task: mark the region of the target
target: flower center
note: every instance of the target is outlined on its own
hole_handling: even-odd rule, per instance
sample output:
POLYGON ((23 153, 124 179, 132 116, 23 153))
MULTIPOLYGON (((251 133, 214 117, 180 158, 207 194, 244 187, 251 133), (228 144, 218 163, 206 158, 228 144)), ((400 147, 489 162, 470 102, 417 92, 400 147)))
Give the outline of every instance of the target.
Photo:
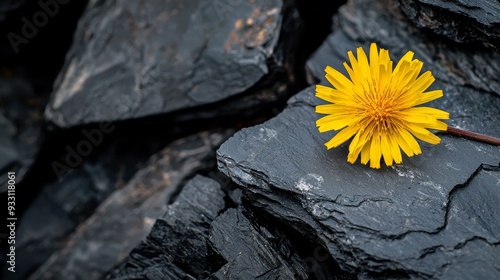
POLYGON ((381 104, 379 103, 372 107, 367 110, 367 114, 372 120, 377 122, 378 123, 387 121, 391 115, 390 111, 385 104, 381 104))

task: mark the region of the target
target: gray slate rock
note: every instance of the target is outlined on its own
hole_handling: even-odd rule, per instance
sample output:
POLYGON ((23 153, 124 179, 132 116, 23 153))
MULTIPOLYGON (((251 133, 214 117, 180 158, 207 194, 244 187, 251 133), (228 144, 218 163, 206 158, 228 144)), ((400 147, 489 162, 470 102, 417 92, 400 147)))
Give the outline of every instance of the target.
POLYGON ((294 252, 288 246, 287 241, 275 236, 264 228, 259 228, 244 216, 241 209, 229 209, 215 220, 210 235, 210 240, 217 254, 221 255, 226 263, 217 272, 212 275, 212 279, 308 279, 308 269, 305 262, 294 252), (279 247, 274 244, 278 240, 283 246, 279 247), (279 249, 285 249, 284 252, 279 249))
MULTIPOLYGON (((12 170, 8 170, 19 162, 20 160, 19 152, 14 142, 12 132, 11 132, 14 128, 13 124, 0 114, 0 174, 6 173, 12 170)), ((0 180, 3 187, 1 191, 5 191, 4 189, 6 184, 5 184, 7 180, 0 180)))
MULTIPOLYGON (((499 173, 487 165, 498 166, 500 159, 500 148, 442 134, 442 144, 431 147, 425 146, 422 154, 415 160, 404 159, 404 164, 377 170, 371 169, 359 163, 352 165, 347 162, 347 145, 327 151, 323 144, 332 136, 319 133, 315 126, 316 115, 313 106, 319 103, 314 96, 314 87, 310 87, 290 100, 288 108, 275 118, 261 125, 241 130, 221 146, 218 152, 219 169, 243 187, 244 193, 257 206, 302 230, 304 235, 321 239, 342 267, 352 272, 363 272, 371 275, 396 272, 400 275, 416 278, 448 278, 443 270, 446 266, 450 274, 455 269, 463 269, 462 259, 483 262, 479 268, 488 279, 497 278, 500 274, 496 267, 496 258, 500 257, 499 242, 500 222, 495 216, 499 209, 498 198, 500 191, 497 187, 499 173), (464 203, 468 196, 464 192, 474 193, 479 204, 464 203), (475 182, 477 174, 481 174, 481 190, 475 188, 470 182, 475 182), (482 249, 471 253, 473 243, 481 244, 482 249), (487 177, 483 175, 483 170, 490 170, 487 177)), ((470 118, 498 107, 498 97, 489 96, 489 100, 482 102, 483 111, 472 110, 468 112, 470 118)))
MULTIPOLYGON (((424 62, 424 70, 431 70, 437 81, 433 86, 444 90, 445 95, 455 95, 458 91, 475 92, 496 95, 500 95, 500 53, 491 50, 468 48, 461 48, 456 44, 452 44, 432 38, 427 37, 410 23, 403 14, 395 0, 378 0, 374 1, 358 0, 352 0, 342 7, 334 18, 333 30, 337 31, 332 33, 306 64, 311 76, 317 79, 321 77, 320 83, 327 84, 324 74, 325 65, 329 65, 345 73, 342 63, 347 60, 347 51, 363 46, 366 52, 370 43, 375 42, 381 47, 389 50, 393 61, 397 61, 409 50, 413 51, 416 58, 424 62)), ((463 104, 469 106, 475 106, 474 102, 464 102, 463 104)), ((452 119, 457 120, 457 115, 453 115, 452 119)), ((455 102, 453 97, 450 102, 455 102)), ((460 125, 466 125, 465 121, 460 125)), ((489 129, 486 125, 483 129, 489 129)), ((315 82, 311 78, 311 83, 315 82)))
POLYGON ((57 81, 51 101, 45 112, 48 119, 63 127, 93 122, 123 120, 164 113, 215 103, 245 93, 245 100, 227 100, 228 104, 218 104, 217 108, 204 108, 194 114, 203 117, 240 112, 260 104, 274 101, 285 94, 294 64, 293 48, 296 44, 297 27, 301 23, 291 1, 272 0, 240 1, 149 1, 145 3, 133 1, 114 0, 110 1, 91 1, 77 28, 73 46, 68 55, 66 64, 57 81))
POLYGON ((123 264, 112 272, 106 279, 125 279, 133 275, 142 279, 155 279, 154 275, 158 275, 158 279, 194 279, 198 276, 217 269, 214 265, 221 265, 222 260, 215 258, 211 260, 207 257, 211 252, 207 241, 211 223, 227 207, 224 198, 225 194, 218 183, 212 179, 197 175, 187 183, 173 204, 169 205, 167 212, 158 219, 148 236, 142 243, 133 250, 123 264))
MULTIPOLYGON (((50 255, 66 246, 67 239, 75 230, 84 221, 94 212, 96 207, 114 191, 122 186, 123 182, 130 178, 126 171, 127 164, 123 162, 116 164, 117 158, 106 151, 94 162, 85 162, 80 166, 70 172, 59 180, 42 186, 42 191, 37 196, 23 215, 18 227, 16 238, 18 260, 24 264, 18 267, 15 274, 7 274, 8 279, 24 279, 46 261, 50 255)), ((28 186, 35 186, 27 183, 28 186)))
POLYGON ((10 77, 0 77, 0 193, 6 190, 7 172, 16 172, 16 182, 20 182, 33 163, 45 136, 42 129, 42 115, 44 99, 36 96, 31 81, 21 75, 15 73, 10 77))
POLYGON ((500 51, 500 1, 492 1, 462 0, 451 1, 439 0, 399 0, 403 11, 413 22, 416 26, 426 29, 460 43, 479 43, 487 47, 500 51))
POLYGON ((294 250, 289 241, 276 233, 272 233, 256 222, 241 205, 239 201, 230 199, 239 195, 231 195, 222 189, 220 184, 213 179, 197 175, 187 183, 178 197, 162 218, 158 219, 146 240, 133 250, 127 260, 110 274, 106 279, 128 279, 132 278, 153 279, 307 279, 307 267, 294 250), (279 242, 280 246, 276 246, 273 242, 279 242))
MULTIPOLYGON (((152 157, 147 165, 137 172, 133 178, 125 185, 111 193, 97 208, 93 214, 81 224, 71 216, 72 212, 81 213, 69 203, 81 200, 77 205, 81 206, 85 204, 85 195, 92 194, 79 189, 80 195, 72 196, 68 193, 70 185, 65 182, 54 185, 51 189, 59 193, 62 198, 65 193, 67 197, 64 204, 59 207, 50 207, 55 211, 59 211, 61 216, 70 216, 61 221, 54 220, 52 215, 42 216, 40 224, 34 224, 27 219, 26 239, 33 242, 24 242, 42 256, 48 251, 41 251, 36 241, 38 237, 47 235, 33 233, 33 227, 45 233, 51 229, 47 227, 54 224, 56 229, 63 228, 65 234, 75 226, 71 222, 79 224, 77 229, 71 234, 67 240, 61 240, 61 235, 53 234, 49 236, 56 241, 57 250, 34 272, 30 275, 29 279, 100 279, 111 269, 122 261, 130 252, 150 231, 156 219, 165 213, 167 209, 167 203, 171 196, 176 193, 186 180, 201 170, 207 170, 214 166, 215 149, 225 140, 232 131, 225 132, 203 132, 177 140, 152 157)), ((40 208, 49 208, 42 202, 40 208)), ((29 248, 24 248, 23 252, 29 252, 29 248)), ((80 187, 86 186, 80 181, 80 187)), ((55 248, 48 248, 51 253, 55 248)), ((68 177, 72 176, 71 172, 68 177)))

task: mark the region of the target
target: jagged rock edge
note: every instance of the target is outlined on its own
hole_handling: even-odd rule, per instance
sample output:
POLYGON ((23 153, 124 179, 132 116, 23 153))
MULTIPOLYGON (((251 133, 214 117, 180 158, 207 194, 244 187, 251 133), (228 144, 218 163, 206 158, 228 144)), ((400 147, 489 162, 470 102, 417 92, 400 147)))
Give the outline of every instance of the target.
MULTIPOLYGON (((341 243, 334 241, 341 238, 346 235, 342 231, 330 232, 328 230, 322 231, 330 234, 316 235, 314 231, 308 230, 303 231, 304 225, 307 227, 313 227, 301 219, 283 220, 277 213, 266 208, 266 204, 258 201, 260 200, 271 201, 279 204, 281 209, 284 205, 277 199, 271 199, 272 194, 280 199, 290 196, 294 198, 299 194, 292 191, 285 191, 275 186, 271 180, 264 181, 260 178, 269 178, 261 172, 241 166, 231 159, 223 156, 218 153, 218 166, 219 170, 240 186, 245 188, 242 193, 248 197, 254 197, 250 201, 257 203, 271 215, 275 218, 280 219, 286 224, 295 228, 305 236, 313 236, 315 240, 320 240, 324 243, 319 245, 324 247, 338 263, 341 268, 352 273, 367 273, 367 275, 381 273, 389 273, 394 272, 426 278, 430 278, 434 274, 426 274, 404 266, 400 263, 395 263, 394 260, 376 259, 372 255, 364 254, 352 254, 357 251, 360 252, 359 248, 347 248, 341 243), (340 253, 350 261, 343 263, 337 261, 336 253, 340 253), (236 175, 241 172, 252 178, 247 180, 240 180, 236 175), (253 181, 257 173, 259 178, 256 182, 263 185, 256 185, 253 181), (366 271, 361 271, 358 267, 368 267, 372 269, 366 271), (383 265, 382 270, 376 270, 377 264, 383 265), (256 188, 246 188, 250 185, 256 188), (326 246, 327 242, 333 246, 326 246), (358 260, 364 260, 362 263, 358 260)), ((349 227, 353 230, 368 232, 372 234, 375 234, 381 238, 397 240, 401 239, 408 235, 415 233, 422 233, 430 235, 437 234, 447 227, 451 202, 453 198, 459 190, 466 188, 473 179, 483 170, 495 170, 500 167, 500 162, 498 167, 485 164, 480 164, 476 170, 470 175, 464 183, 456 185, 449 191, 445 209, 443 224, 434 231, 414 230, 397 235, 382 235, 359 226, 349 227)), ((479 236, 475 236, 455 246, 463 246, 470 241, 478 239, 483 241, 493 247, 499 244, 490 242, 479 236)), ((435 246, 423 252, 420 257, 436 252, 441 249, 446 250, 445 246, 435 246)), ((311 215, 303 209, 302 213, 306 215, 320 228, 325 228, 316 217, 311 215)), ((336 223, 341 224, 334 216, 330 216, 336 223)), ((298 199, 294 199, 295 204, 300 203, 298 199)), ((300 102, 310 106, 310 104, 304 102, 300 102)), ((312 202, 317 199, 311 199, 312 202)))

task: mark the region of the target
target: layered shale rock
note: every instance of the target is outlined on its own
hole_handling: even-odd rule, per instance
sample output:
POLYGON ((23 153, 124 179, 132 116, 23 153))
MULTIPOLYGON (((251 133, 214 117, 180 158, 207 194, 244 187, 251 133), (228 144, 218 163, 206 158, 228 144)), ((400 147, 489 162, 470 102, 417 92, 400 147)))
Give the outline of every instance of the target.
MULTIPOLYGON (((148 234, 156 219, 165 212, 168 200, 191 177, 199 171, 213 168, 215 150, 229 135, 231 131, 223 132, 203 132, 177 140, 152 157, 147 165, 143 168, 124 186, 110 194, 99 206, 90 217, 80 224, 75 215, 83 213, 82 209, 77 209, 92 202, 92 195, 99 195, 94 185, 78 176, 71 181, 71 173, 63 182, 50 187, 36 201, 31 210, 23 220, 26 223, 18 238, 23 241, 19 248, 26 257, 37 255, 45 261, 30 277, 31 279, 100 279, 109 270, 123 260, 132 249, 148 234), (69 240, 61 239, 78 225, 78 229, 70 235, 69 240), (48 259, 46 256, 57 249, 48 259), (44 215, 40 211, 52 212, 44 215), (45 235, 37 232, 51 233, 45 235), (46 240, 48 235, 52 240, 46 240), (35 223, 36 218, 39 222, 35 223)), ((110 182, 103 182, 103 186, 110 186, 110 182)))
POLYGON ((35 96, 32 83, 23 77, 18 76, 9 69, 0 69, 0 177, 0 192, 4 191, 7 186, 7 172, 15 172, 17 182, 20 182, 27 171, 32 165, 44 137, 42 130, 42 108, 43 99, 35 96))
MULTIPOLYGON (((436 146, 423 145, 423 154, 412 158, 403 158, 403 164, 375 170, 358 163, 353 165, 347 162, 347 145, 327 151, 324 145, 335 133, 318 133, 314 121, 321 116, 314 114, 314 106, 323 103, 314 96, 314 87, 310 87, 291 99, 288 108, 275 118, 261 125, 242 130, 221 146, 218 152, 219 169, 239 184, 248 200, 275 217, 302 230, 304 235, 321 239, 343 268, 367 277, 399 277, 453 279, 465 275, 488 279, 496 279, 500 274, 495 260, 500 257, 498 246, 500 223, 494 216, 500 209, 497 202, 500 196, 498 187, 500 152, 498 147, 451 136, 441 133, 442 143, 436 146), (483 202, 470 204, 467 199, 483 202)), ((395 1, 353 0, 342 8, 334 20, 334 31, 307 64, 311 77, 326 85, 323 70, 327 64, 339 69, 347 58, 346 52, 360 46, 367 47, 372 41, 391 51, 392 59, 396 60, 409 49, 415 51, 416 58, 423 60, 425 68, 432 70, 437 80, 432 87, 444 89, 445 96, 430 105, 450 112, 450 124, 495 136, 500 136, 498 109, 500 102, 497 92, 499 75, 498 54, 490 51, 461 49, 426 37, 409 25, 395 1)))
MULTIPOLYGON (((500 275, 495 260, 499 258, 500 224, 494 215, 500 210, 498 202, 500 191, 496 186, 500 177, 499 167, 500 151, 497 147, 441 134, 442 144, 430 147, 424 146, 422 155, 411 159, 405 158, 403 164, 375 170, 358 163, 352 165, 346 161, 347 145, 327 151, 323 145, 332 135, 319 134, 315 126, 314 104, 318 104, 312 86, 290 100, 288 108, 275 118, 259 126, 244 129, 224 143, 218 151, 219 169, 241 185, 245 196, 257 207, 302 231, 303 235, 320 239, 343 268, 354 272, 383 277, 439 278, 452 279, 461 271, 468 271, 492 279, 500 275), (481 264, 472 268, 462 260, 481 264), (482 203, 468 203, 468 194, 473 194, 471 199, 482 203)), ((500 106, 500 97, 488 96, 487 100, 480 102, 482 110, 471 110, 462 114, 468 115, 472 123, 473 116, 482 114, 500 106)), ((498 116, 491 112, 488 117, 495 120, 498 116)), ((440 103, 447 109, 448 101, 444 100, 440 103)))
POLYGON ((460 43, 478 43, 493 49, 500 50, 500 1, 492 1, 460 0, 455 1, 437 0, 400 0, 401 6, 404 12, 413 22, 417 26, 443 36, 460 43))
POLYGON ((114 0, 110 1, 91 1, 81 20, 65 66, 59 77, 50 103, 46 111, 47 118, 62 127, 67 127, 92 122, 121 120, 177 111, 216 103, 218 104, 187 112, 186 118, 209 117, 238 113, 248 113, 263 104, 275 101, 287 93, 287 89, 293 82, 294 52, 301 22, 293 2, 277 0, 269 1, 164 1, 158 0, 145 2, 114 0))
POLYGON ((107 279, 128 279, 133 278, 152 279, 307 279, 310 272, 306 263, 289 240, 286 232, 280 230, 276 225, 270 226, 257 219, 241 204, 239 191, 232 192, 212 179, 198 175, 188 182, 178 197, 162 218, 158 219, 150 234, 141 245, 134 249, 128 258, 107 277, 107 279))

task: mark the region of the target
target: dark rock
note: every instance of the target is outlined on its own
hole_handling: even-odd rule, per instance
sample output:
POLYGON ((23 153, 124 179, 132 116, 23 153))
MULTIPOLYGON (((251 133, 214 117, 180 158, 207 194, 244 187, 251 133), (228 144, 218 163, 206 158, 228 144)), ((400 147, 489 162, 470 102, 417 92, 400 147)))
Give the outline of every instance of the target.
MULTIPOLYGON (((282 114, 262 125, 243 130, 222 145, 218 152, 219 168, 236 182, 244 187, 244 192, 251 201, 266 211, 304 231, 305 236, 317 237, 324 241, 331 253, 344 269, 358 272, 381 273, 397 271, 411 277, 440 278, 444 266, 449 265, 450 272, 461 267, 459 260, 465 258, 483 261, 484 273, 492 279, 499 272, 492 269, 499 252, 498 247, 499 237, 496 233, 500 225, 493 215, 498 207, 493 204, 499 195, 495 179, 488 180, 484 191, 470 190, 470 183, 483 164, 497 165, 500 155, 499 148, 444 135, 442 144, 435 147, 425 147, 418 160, 405 160, 404 164, 378 170, 370 169, 360 163, 352 165, 346 162, 347 146, 328 151, 322 146, 329 136, 318 134, 314 123, 317 117, 314 112, 314 88, 312 87, 292 99, 288 108, 282 114), (479 199, 485 201, 476 207, 464 207, 456 196, 465 190, 476 193, 479 199), (471 238, 482 244, 484 253, 470 256, 470 249, 463 247, 471 238)), ((492 97, 482 103, 483 111, 471 111, 469 117, 489 111, 499 105, 491 103, 498 97, 492 97)))
MULTIPOLYGON (((414 51, 416 58, 424 62, 424 70, 431 70, 437 81, 434 86, 440 86, 444 91, 445 95, 455 95, 457 91, 465 91, 470 92, 471 87, 475 92, 500 95, 500 53, 481 49, 460 48, 455 45, 424 36, 421 31, 411 26, 402 14, 396 1, 389 0, 363 1, 351 1, 340 9, 338 14, 334 19, 334 32, 306 64, 312 77, 317 78, 321 77, 321 83, 325 84, 324 73, 325 66, 329 65, 344 72, 342 64, 347 58, 346 52, 360 46, 367 48, 371 42, 376 42, 382 47, 389 50, 392 59, 397 60, 409 50, 414 51)), ((475 106, 474 102, 463 102, 463 110, 469 110, 467 106, 475 106)), ((458 115, 452 115, 451 119, 457 120, 458 115)), ((455 102, 455 98, 448 98, 449 102, 455 102)), ((486 125, 483 129, 489 129, 486 125)), ((467 93, 466 98, 470 100, 467 93)), ((479 114, 477 117, 482 118, 479 114)))
POLYGON ((300 22, 292 1, 202 1, 180 2, 149 1, 146 6, 140 2, 114 1, 92 1, 82 18, 64 68, 59 77, 50 103, 46 111, 47 118, 63 128, 91 122, 121 120, 176 111, 219 102, 211 108, 202 108, 194 113, 194 118, 235 113, 274 101, 287 93, 287 88, 294 80, 292 70, 294 66, 293 52, 300 22), (230 98, 245 92, 243 101, 230 98))
POLYGON ((42 121, 43 101, 35 96, 31 83, 23 77, 17 76, 10 76, 9 70, 3 69, 4 73, 0 74, 0 181, 1 187, 0 192, 4 191, 6 186, 5 181, 7 172, 16 172, 16 182, 20 182, 27 171, 33 163, 36 155, 44 137, 42 130, 42 121))
MULTIPOLYGON (((147 166, 140 170, 126 185, 110 194, 99 206, 92 215, 81 224, 74 216, 79 213, 84 214, 83 210, 77 209, 95 201, 95 208, 102 198, 94 197, 101 194, 94 189, 101 185, 106 191, 115 186, 112 182, 106 182, 87 184, 89 188, 93 188, 93 192, 78 189, 79 194, 74 191, 70 194, 67 184, 55 184, 56 194, 51 193, 51 197, 61 194, 57 201, 64 201, 63 205, 51 207, 71 218, 57 222, 57 227, 71 228, 78 223, 78 227, 67 240, 62 240, 57 233, 47 235, 56 240, 55 246, 61 248, 55 252, 31 275, 29 279, 98 279, 114 266, 124 259, 129 253, 151 229, 155 219, 164 213, 169 199, 185 181, 199 171, 208 169, 214 166, 215 149, 226 139, 231 131, 224 132, 204 132, 177 140, 151 158, 147 166)), ((33 235, 32 228, 37 224, 29 226, 26 230, 27 240, 33 235)), ((51 223, 43 224, 39 227, 40 231, 47 232, 51 223)), ((40 220, 54 220, 56 217, 47 217, 41 216, 40 220)), ((81 182, 77 185, 82 188, 86 185, 81 182)), ((101 168, 92 168, 90 172, 95 171, 101 168)), ((46 203, 39 208, 48 208, 46 203)), ((34 222, 27 218, 26 223, 34 222)), ((80 180, 81 175, 74 175, 80 180)), ((72 177, 71 173, 66 177, 72 177)), ((43 234, 35 234, 36 237, 43 234)), ((35 250, 41 249, 35 246, 35 250)))
POLYGON ((487 1, 465 0, 454 1, 436 0, 399 0, 401 7, 404 12, 413 22, 418 27, 430 30, 435 33, 446 37, 454 41, 461 43, 479 43, 487 47, 500 50, 500 2, 496 1, 487 1))
POLYGON ((145 240, 131 252, 128 258, 124 262, 108 279, 124 279, 128 276, 136 275, 144 279, 154 279, 153 274, 163 275, 160 279, 196 279, 192 277, 215 269, 214 264, 221 266, 215 259, 211 260, 206 257, 211 253, 207 241, 211 223, 226 207, 224 199, 225 195, 217 181, 198 175, 187 183, 173 204, 169 206, 167 211, 163 217, 157 220, 151 232, 145 240))
POLYGON ((264 227, 256 220, 244 214, 244 209, 238 201, 231 201, 228 195, 215 180, 201 176, 196 176, 186 184, 179 196, 162 218, 158 220, 146 240, 131 253, 129 258, 106 279, 127 279, 131 278, 152 279, 254 279, 307 279, 308 272, 306 266, 284 235, 277 235, 264 227))
MULTIPOLYGON (((107 162, 102 158, 116 160, 104 152, 96 163, 86 162, 57 181, 42 186, 42 191, 33 201, 20 220, 16 237, 18 260, 24 264, 16 270, 15 276, 8 279, 24 279, 46 260, 54 252, 66 246, 67 237, 74 232, 75 228, 83 222, 93 213, 95 209, 107 196, 118 188, 126 178, 123 173, 123 166, 114 162, 107 162)), ((20 191, 17 196, 18 200, 25 199, 20 191)))
MULTIPOLYGON (((0 114, 0 174, 5 174, 10 171, 10 169, 20 161, 19 156, 19 152, 12 138, 12 134, 8 131, 13 129, 13 124, 5 118, 0 114)), ((5 191, 7 179, 2 179, 0 182, 2 185, 2 192, 5 191)))
MULTIPOLYGON (((210 235, 210 239, 217 253, 222 256, 226 263, 222 267, 219 271, 212 275, 213 279, 295 279, 308 279, 307 266, 296 253, 286 250, 284 254, 280 254, 275 245, 269 241, 277 238, 264 228, 257 229, 243 214, 240 209, 229 209, 215 220, 210 235)), ((286 240, 279 240, 285 243, 286 240)))
POLYGON ((65 238, 73 232, 80 222, 85 218, 84 213, 98 205, 97 192, 93 187, 93 183, 90 178, 89 174, 78 174, 81 172, 72 172, 59 183, 54 183, 45 187, 41 194, 35 199, 24 215, 18 227, 16 245, 17 245, 18 261, 24 264, 16 270, 16 279, 25 279, 34 269, 45 261, 55 251, 62 248, 65 242, 65 238))
MULTIPOLYGON (((304 236, 321 240, 343 269, 373 277, 396 277, 454 279, 458 273, 471 267, 462 260, 476 265, 470 273, 480 273, 484 279, 496 279, 500 274, 497 267, 500 221, 494 217, 499 210, 497 201, 500 194, 498 185, 500 151, 498 147, 441 134, 442 145, 423 147, 423 154, 411 159, 405 158, 403 164, 376 170, 357 163, 353 165, 346 161, 347 145, 327 151, 323 144, 332 136, 319 133, 316 128, 314 106, 321 103, 314 95, 314 87, 310 87, 291 99, 288 108, 275 118, 261 125, 241 130, 221 146, 217 153, 219 169, 242 187, 244 195, 252 204, 302 232, 304 236), (483 203, 466 202, 469 198, 483 203), (474 197, 468 197, 468 193, 474 193, 474 197)), ((435 106, 450 111, 452 116, 462 116, 469 128, 482 132, 484 127, 494 135, 500 134, 497 110, 500 106, 500 98, 494 95, 481 94, 468 87, 435 101, 435 106)), ((373 24, 365 13, 376 13, 378 5, 371 6, 361 1, 353 1, 349 7, 358 13, 359 24, 373 24)), ((332 45, 332 38, 344 38, 338 45, 355 47, 356 43, 335 33, 325 43, 332 45)), ((331 61, 338 61, 340 53, 332 52, 315 56, 331 61)), ((393 30, 388 26, 381 26, 387 30, 393 30)), ((344 17, 349 10, 343 9, 344 17)))

